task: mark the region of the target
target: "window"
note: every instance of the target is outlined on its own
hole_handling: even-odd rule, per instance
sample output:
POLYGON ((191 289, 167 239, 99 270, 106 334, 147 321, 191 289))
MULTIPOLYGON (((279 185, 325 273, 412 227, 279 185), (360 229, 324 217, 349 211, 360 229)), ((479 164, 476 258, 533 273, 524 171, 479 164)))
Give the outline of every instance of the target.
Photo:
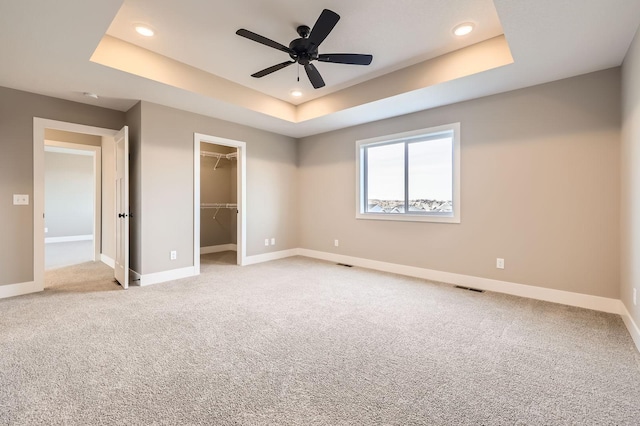
POLYGON ((372 219, 460 223, 460 207, 459 186, 460 182, 459 137, 459 122, 432 128, 358 141, 356 142, 357 158, 357 206, 356 217, 362 219, 372 219))

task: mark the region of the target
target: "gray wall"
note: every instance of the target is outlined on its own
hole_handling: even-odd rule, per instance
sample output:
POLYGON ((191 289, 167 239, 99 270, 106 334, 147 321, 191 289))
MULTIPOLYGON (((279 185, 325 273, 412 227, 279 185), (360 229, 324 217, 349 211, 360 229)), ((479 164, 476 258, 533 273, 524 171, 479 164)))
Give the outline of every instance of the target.
POLYGON ((622 274, 620 297, 633 318, 636 324, 640 324, 640 305, 634 305, 632 297, 634 286, 638 294, 638 303, 640 303, 640 76, 640 32, 637 33, 623 64, 623 133, 621 155, 621 184, 622 189, 621 214, 621 233, 622 239, 621 258, 622 274))
POLYGON ((113 129, 120 129, 124 123, 124 113, 102 108, 0 87, 0 148, 3 153, 0 157, 0 229, 0 285, 33 281, 33 203, 27 206, 12 206, 12 194, 28 194, 33 197, 33 118, 38 117, 113 129))
POLYGON ((547 84, 301 139, 299 147, 300 247, 413 266, 613 298, 619 298, 619 225, 620 69, 616 68, 547 84), (355 141, 448 123, 461 122, 461 224, 451 224, 355 220, 355 141), (494 268, 497 256, 505 259, 505 270, 494 268), (340 239, 340 248, 333 247, 333 239, 340 239))
POLYGON ((132 173, 141 172, 140 186, 134 190, 136 200, 131 201, 136 205, 141 204, 140 234, 133 233, 131 238, 141 238, 140 244, 142 259, 137 265, 139 274, 147 274, 185 267, 193 266, 193 158, 194 154, 193 139, 194 132, 246 142, 247 146, 247 256, 298 247, 296 139, 291 138, 224 121, 150 103, 141 102, 140 158, 136 161, 132 154, 133 167, 132 173), (275 237, 278 245, 265 247, 263 243, 265 238, 275 237), (171 262, 169 253, 173 250, 178 251, 178 259, 171 262))
MULTIPOLYGON (((620 245, 620 167, 621 81, 619 68, 306 138, 301 141, 251 128, 142 101, 125 115, 131 137, 131 262, 133 270, 146 274, 193 265, 193 132, 197 132, 247 142, 247 255, 301 247, 433 269, 615 298, 620 296, 619 254, 624 258, 622 296, 629 308, 630 283, 637 281, 639 267, 632 262, 640 237, 635 238, 638 193, 635 176, 623 174, 622 233, 632 235, 620 245), (462 127, 462 224, 407 223, 355 220, 355 140, 459 121, 462 127), (495 270, 495 257, 505 257, 506 270, 495 270), (265 248, 264 238, 276 237, 278 245, 265 248), (178 261, 169 261, 169 250, 178 250, 178 261), (332 247, 335 238, 342 242, 339 248, 332 247)), ((0 157, 0 242, 0 285, 32 280, 32 206, 11 206, 12 193, 32 193, 32 122, 34 116, 115 129, 125 124, 124 113, 12 90, 0 88, 0 143, 5 154, 0 157)), ((639 169, 638 140, 638 40, 625 63, 625 141, 622 166, 629 173, 639 169)))
MULTIPOLYGON (((218 163, 215 157, 201 157, 200 164, 201 175, 200 184, 201 203, 237 203, 236 183, 237 179, 237 160, 221 159, 218 163)), ((237 210, 223 208, 218 210, 214 209, 201 209, 200 232, 200 247, 207 247, 228 244, 235 244, 237 239, 237 210)), ((235 152, 236 148, 207 143, 201 143, 201 151, 215 152, 225 154, 235 152)))
POLYGON ((48 230, 44 237, 58 237, 88 235, 93 234, 94 210, 94 192, 95 188, 93 164, 94 160, 91 156, 53 152, 45 152, 45 226, 48 230))

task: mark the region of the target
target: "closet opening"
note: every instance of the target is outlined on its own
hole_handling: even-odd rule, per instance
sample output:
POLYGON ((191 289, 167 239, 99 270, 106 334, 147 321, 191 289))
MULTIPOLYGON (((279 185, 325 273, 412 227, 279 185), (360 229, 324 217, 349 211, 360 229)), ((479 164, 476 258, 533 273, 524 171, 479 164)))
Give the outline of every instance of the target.
POLYGON ((194 262, 196 273, 200 272, 201 265, 242 265, 245 256, 244 243, 244 214, 243 210, 244 188, 244 173, 245 143, 209 136, 196 134, 194 138, 194 201, 194 262))

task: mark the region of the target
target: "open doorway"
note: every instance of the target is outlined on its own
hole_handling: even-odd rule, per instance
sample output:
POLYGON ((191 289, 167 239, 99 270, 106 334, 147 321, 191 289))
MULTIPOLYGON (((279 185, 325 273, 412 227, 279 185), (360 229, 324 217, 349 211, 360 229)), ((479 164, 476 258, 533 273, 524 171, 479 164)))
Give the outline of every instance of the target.
POLYGON ((237 148, 216 144, 201 142, 200 147, 201 166, 200 171, 200 211, 200 246, 201 262, 224 264, 237 264, 237 214, 238 210, 237 201, 237 148))
POLYGON ((246 256, 245 238, 246 222, 244 209, 246 197, 245 185, 246 179, 245 165, 246 161, 246 144, 242 142, 195 133, 194 138, 194 263, 196 275, 200 273, 201 257, 208 263, 244 265, 246 256))
POLYGON ((101 138, 96 136, 45 130, 45 229, 45 271, 101 259, 101 227, 102 177, 101 138), (63 142, 56 139, 75 140, 82 143, 63 142))
MULTIPOLYGON (((34 165, 33 218, 34 280, 27 288, 19 289, 21 294, 42 291, 45 286, 45 236, 45 228, 50 229, 50 223, 45 223, 45 155, 51 151, 50 144, 45 141, 52 141, 51 132, 64 133, 72 139, 95 137, 93 144, 96 149, 94 159, 94 173, 100 176, 100 190, 94 190, 94 203, 92 231, 93 247, 92 256, 96 264, 107 265, 111 277, 114 277, 114 265, 123 264, 123 270, 128 271, 128 250, 123 251, 122 259, 118 258, 116 247, 118 228, 126 238, 119 238, 128 245, 128 206, 119 216, 116 212, 116 164, 117 156, 116 141, 124 133, 124 140, 127 140, 126 126, 120 131, 34 117, 33 157, 34 165), (125 224, 118 227, 118 219, 125 224), (100 163, 100 174, 97 166, 98 158, 100 163)), ((84 148, 71 145, 78 144, 77 140, 58 142, 58 148, 74 149, 80 151, 84 148)), ((128 162, 125 161, 119 169, 128 170, 128 162)), ((128 281, 118 281, 126 288, 128 281)), ((80 145, 91 145, 91 143, 80 143, 80 145)), ((129 197, 124 190, 124 198, 129 197)), ((93 149, 85 147, 85 151, 93 149)), ((97 185, 98 178, 93 181, 97 185)), ((123 185, 128 188, 128 182, 123 185)))

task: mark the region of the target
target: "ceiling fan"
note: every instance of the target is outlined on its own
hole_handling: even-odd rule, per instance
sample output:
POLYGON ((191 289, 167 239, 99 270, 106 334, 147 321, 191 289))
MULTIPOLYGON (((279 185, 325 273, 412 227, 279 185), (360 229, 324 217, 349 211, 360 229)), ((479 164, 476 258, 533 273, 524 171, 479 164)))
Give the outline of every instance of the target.
POLYGON ((291 41, 288 47, 245 29, 240 29, 235 33, 241 36, 289 54, 292 60, 283 62, 272 66, 253 74, 252 77, 260 78, 291 65, 297 63, 303 66, 311 83, 315 89, 324 87, 325 83, 317 69, 311 62, 315 60, 323 62, 358 65, 368 65, 372 62, 373 56, 368 54, 352 54, 348 53, 318 54, 318 48, 336 25, 340 18, 338 14, 328 9, 324 9, 312 29, 305 25, 297 26, 297 32, 300 37, 291 41))

